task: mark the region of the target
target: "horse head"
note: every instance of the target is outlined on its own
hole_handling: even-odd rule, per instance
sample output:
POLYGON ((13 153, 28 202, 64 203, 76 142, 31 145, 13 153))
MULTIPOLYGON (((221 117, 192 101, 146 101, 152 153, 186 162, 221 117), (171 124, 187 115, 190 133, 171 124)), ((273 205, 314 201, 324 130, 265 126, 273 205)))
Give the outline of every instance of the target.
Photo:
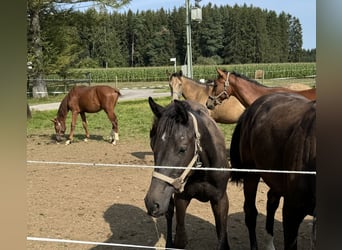
POLYGON ((154 114, 155 118, 150 134, 150 143, 154 156, 154 161, 156 166, 173 166, 173 168, 155 168, 149 189, 145 198, 145 203, 148 213, 153 216, 158 217, 167 212, 170 200, 175 192, 182 192, 183 190, 191 169, 198 159, 198 150, 200 150, 199 141, 199 135, 197 125, 197 121, 195 117, 190 111, 190 105, 185 101, 175 100, 166 107, 159 106, 150 96, 149 100, 150 108, 154 114))
POLYGON ((56 118, 50 120, 54 123, 54 125, 56 136, 56 141, 58 142, 62 141, 62 137, 64 137, 66 129, 65 120, 61 121, 56 118))
POLYGON ((218 75, 217 79, 214 80, 214 86, 211 93, 208 98, 206 104, 207 108, 212 110, 214 109, 216 105, 221 105, 224 100, 229 98, 231 94, 232 89, 230 88, 229 81, 230 72, 225 71, 218 69, 217 68, 218 75))
POLYGON ((172 99, 175 100, 175 99, 178 100, 182 95, 183 91, 182 78, 183 74, 181 70, 179 72, 175 72, 169 75, 169 84, 171 92, 172 99))

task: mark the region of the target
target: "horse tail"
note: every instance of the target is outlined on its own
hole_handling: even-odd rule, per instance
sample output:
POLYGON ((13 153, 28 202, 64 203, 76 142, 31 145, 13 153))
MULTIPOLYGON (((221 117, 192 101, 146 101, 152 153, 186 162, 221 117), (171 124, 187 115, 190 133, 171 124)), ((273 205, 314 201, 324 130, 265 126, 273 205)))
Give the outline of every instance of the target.
POLYGON ((114 90, 118 95, 119 96, 121 96, 122 95, 119 89, 115 87, 112 87, 114 90))
MULTIPOLYGON (((244 115, 243 113, 237 123, 232 135, 230 150, 230 155, 231 167, 239 169, 242 165, 240 154, 240 140, 242 123, 242 119, 241 119, 244 115)), ((230 177, 232 182, 236 182, 236 184, 238 184, 243 181, 244 176, 244 172, 232 171, 230 177)))

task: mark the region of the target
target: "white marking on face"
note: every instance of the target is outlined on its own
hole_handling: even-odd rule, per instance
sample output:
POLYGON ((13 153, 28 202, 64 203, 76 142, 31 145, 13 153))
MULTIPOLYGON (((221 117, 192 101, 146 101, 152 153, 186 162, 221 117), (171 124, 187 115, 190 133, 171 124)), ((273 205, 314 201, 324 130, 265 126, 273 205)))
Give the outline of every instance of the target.
POLYGON ((163 133, 162 138, 161 136, 162 141, 164 141, 165 143, 166 139, 166 133, 163 133))

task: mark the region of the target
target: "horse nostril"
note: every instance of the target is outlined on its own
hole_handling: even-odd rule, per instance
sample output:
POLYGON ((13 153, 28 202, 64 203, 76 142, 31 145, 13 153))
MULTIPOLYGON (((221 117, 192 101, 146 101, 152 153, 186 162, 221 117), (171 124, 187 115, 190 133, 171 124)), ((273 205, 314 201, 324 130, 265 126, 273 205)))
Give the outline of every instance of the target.
POLYGON ((155 211, 159 210, 159 204, 158 203, 154 203, 153 211, 155 211))

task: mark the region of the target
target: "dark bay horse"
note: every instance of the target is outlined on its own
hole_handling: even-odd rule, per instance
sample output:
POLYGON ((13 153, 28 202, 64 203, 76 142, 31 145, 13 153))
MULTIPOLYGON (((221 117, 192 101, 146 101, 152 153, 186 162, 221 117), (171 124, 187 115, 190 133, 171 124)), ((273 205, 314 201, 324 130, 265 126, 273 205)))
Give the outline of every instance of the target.
POLYGON ((82 124, 85 131, 86 140, 90 137, 87 126, 87 122, 85 113, 95 113, 104 110, 106 113, 112 125, 112 128, 110 136, 110 142, 115 145, 117 140, 119 140, 118 129, 118 123, 117 118, 114 112, 114 109, 120 95, 120 91, 118 89, 103 85, 98 85, 96 86, 76 86, 72 88, 62 101, 59 107, 56 118, 52 119, 55 129, 57 142, 61 141, 66 131, 66 126, 65 122, 69 111, 71 111, 72 117, 70 134, 66 144, 70 144, 72 142, 78 114, 80 114, 82 120, 82 124))
POLYGON ((312 88, 301 90, 295 90, 290 88, 280 87, 270 87, 263 85, 256 81, 248 78, 236 72, 230 72, 217 69, 218 74, 218 78, 213 82, 215 83, 212 91, 212 95, 208 99, 206 104, 209 109, 214 109, 216 105, 221 104, 224 100, 228 99, 229 100, 231 96, 234 96, 246 107, 250 106, 256 99, 263 95, 275 92, 286 92, 297 93, 306 97, 311 100, 316 100, 316 88, 312 88))
POLYGON ((187 243, 187 239, 185 227, 185 214, 190 201, 194 198, 202 202, 210 202, 215 219, 218 244, 217 249, 229 249, 227 230, 227 218, 229 205, 226 188, 230 173, 226 171, 212 171, 196 169, 201 167, 212 168, 228 168, 228 163, 226 155, 226 148, 223 134, 215 122, 209 115, 205 106, 188 100, 182 101, 176 100, 164 108, 158 104, 150 96, 149 101, 150 107, 154 115, 154 121, 150 133, 150 144, 154 154, 154 166, 173 166, 173 168, 155 168, 153 174, 150 186, 145 198, 145 203, 148 214, 154 217, 166 216, 167 226, 166 247, 184 248, 187 243), (176 215, 176 232, 174 242, 172 238, 172 220, 174 213, 174 207, 176 215))
MULTIPOLYGON (((274 214, 278 206, 280 197, 284 197, 283 213, 284 249, 297 249, 297 236, 299 227, 305 216, 310 215, 316 217, 315 211, 316 201, 316 176, 312 174, 280 173, 268 173, 267 170, 307 171, 316 172, 316 102, 294 93, 272 93, 259 98, 243 113, 238 122, 233 133, 230 150, 231 165, 233 169, 261 169, 267 171, 254 173, 248 172, 231 172, 231 180, 237 182, 243 181, 245 221, 249 234, 251 249, 257 249, 257 243, 255 230, 257 213, 255 203, 258 184, 260 176, 270 188, 271 194, 268 198, 273 198, 277 201, 267 202, 267 214, 274 214)), ((268 216, 266 222, 266 230, 273 237, 273 227, 274 217, 268 216)))
MULTIPOLYGON (((180 99, 182 95, 186 100, 194 101, 205 105, 208 98, 211 94, 213 88, 213 84, 209 83, 204 84, 200 82, 190 78, 183 75, 182 70, 171 74, 169 74, 169 84, 173 101, 174 99, 180 99)), ((210 116, 217 122, 227 124, 231 124, 236 123, 238 119, 244 110, 245 109, 241 103, 234 97, 222 102, 222 105, 215 106, 212 110, 209 110, 210 116)))

